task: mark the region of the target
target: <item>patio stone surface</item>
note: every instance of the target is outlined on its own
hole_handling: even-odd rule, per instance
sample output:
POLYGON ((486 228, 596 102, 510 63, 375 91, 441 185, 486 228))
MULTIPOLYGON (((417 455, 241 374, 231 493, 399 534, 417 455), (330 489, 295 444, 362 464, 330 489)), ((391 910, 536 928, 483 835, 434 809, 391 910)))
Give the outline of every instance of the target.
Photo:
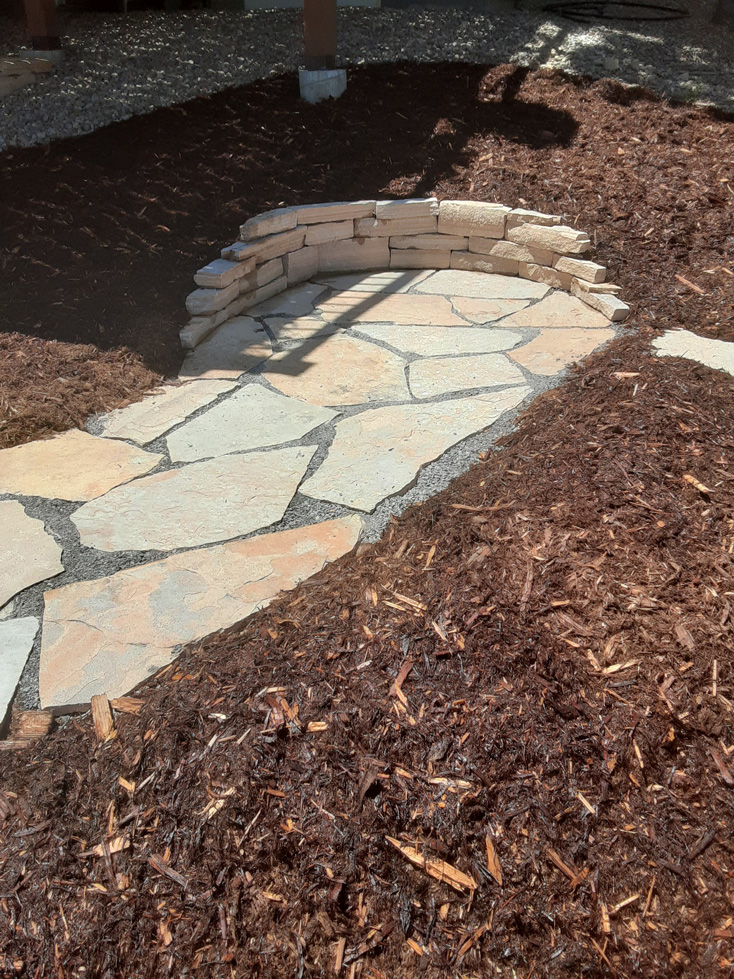
POLYGON ((50 439, 33 442, 0 451, 0 493, 41 497, 54 500, 79 501, 91 500, 120 484, 149 472, 158 465, 162 457, 115 440, 99 438, 77 430, 71 430, 50 439))
POLYGON ((463 326, 465 321, 452 311, 450 302, 444 297, 434 297, 398 294, 362 293, 349 291, 335 294, 318 305, 324 319, 354 325, 366 323, 379 323, 445 326, 463 326))
POLYGON ((310 282, 294 287, 250 309, 249 314, 254 317, 273 316, 300 317, 312 312, 316 299, 326 290, 326 286, 310 282))
POLYGON ((39 628, 39 620, 34 617, 23 617, 0 621, 0 728, 4 725, 17 686, 33 646, 34 640, 39 628))
POLYGON ((322 337, 346 332, 351 328, 349 323, 343 324, 337 321, 328 321, 312 316, 302 316, 304 317, 286 318, 277 317, 264 319, 264 321, 278 342, 293 341, 301 341, 317 337, 322 337))
POLYGON ((104 551, 129 550, 169 550, 194 547, 245 535, 274 523, 282 517, 314 453, 314 447, 296 447, 256 453, 229 455, 150 476, 115 490, 77 510, 72 517, 83 544, 104 551))
POLYGON ((510 328, 576 328, 587 329, 592 328, 609 329, 609 321, 604 315, 592 309, 579 299, 564 292, 554 292, 540 302, 510 316, 503 320, 502 326, 510 328))
POLYGON ((249 317, 237 316, 219 327, 203 342, 187 355, 179 375, 179 379, 186 380, 196 378, 235 378, 246 372, 270 356, 272 350, 270 341, 262 326, 249 317))
POLYGON ((360 332, 374 339, 388 344, 403 352, 427 357, 457 354, 471 354, 490 353, 510 349, 520 342, 522 338, 519 334, 506 330, 475 329, 470 327, 456 327, 452 328, 423 326, 377 325, 360 327, 360 332))
POLYGON ((539 335, 527 344, 509 354, 512 359, 533 373, 542 376, 552 376, 571 364, 582 359, 614 336, 614 331, 607 329, 549 329, 541 331, 539 335))
POLYGON ((707 367, 722 370, 734 376, 734 343, 710 338, 702 337, 685 330, 672 330, 653 340, 652 345, 658 356, 667 356, 687 358, 707 367))
POLYGON ((451 300, 454 308, 463 318, 472 323, 479 324, 488 324, 525 308, 529 305, 530 299, 509 299, 505 300, 493 299, 484 299, 460 296, 452 296, 451 300))
POLYGON ((337 291, 379 292, 387 294, 405 293, 429 276, 431 272, 410 270, 396 271, 388 271, 369 273, 350 273, 334 275, 320 275, 315 277, 315 281, 322 283, 337 291))
POLYGON ((412 394, 415 398, 425 399, 451 393, 458 393, 471 389, 486 388, 525 383, 525 379, 522 373, 502 354, 489 354, 477 356, 434 358, 417 361, 409 367, 409 383, 412 394))
POLYGON ((503 275, 461 270, 441 270, 416 286, 416 292, 448 296, 459 296, 470 298, 513 300, 522 299, 538 299, 549 293, 549 288, 544 284, 503 275))
POLYGON ((42 706, 89 701, 93 694, 107 693, 111 698, 129 692, 135 685, 171 661, 175 647, 232 625, 268 603, 281 591, 291 588, 352 548, 358 539, 361 520, 354 516, 183 553, 150 564, 133 567, 104 578, 72 584, 46 593, 40 668, 40 697, 42 706))
POLYGON ((12 597, 31 585, 63 572, 62 549, 55 540, 45 529, 42 521, 27 515, 21 503, 14 501, 0 502, 0 609, 4 606, 12 597))

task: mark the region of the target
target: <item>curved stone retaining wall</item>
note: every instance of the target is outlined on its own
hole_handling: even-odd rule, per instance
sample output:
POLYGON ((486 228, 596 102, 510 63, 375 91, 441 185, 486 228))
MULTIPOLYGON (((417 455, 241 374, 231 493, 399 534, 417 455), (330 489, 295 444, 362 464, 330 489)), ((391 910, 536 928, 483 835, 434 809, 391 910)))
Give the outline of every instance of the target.
POLYGON ((455 269, 518 276, 568 291, 612 321, 624 320, 630 308, 618 298, 619 287, 606 282, 606 269, 590 260, 591 242, 587 233, 563 225, 559 216, 474 201, 440 201, 433 199, 362 201, 320 204, 275 209, 251 218, 240 228, 240 239, 222 250, 221 257, 198 271, 194 278, 198 288, 187 297, 186 306, 192 320, 181 332, 182 346, 191 350, 219 325, 292 286, 318 274, 389 269, 455 269))

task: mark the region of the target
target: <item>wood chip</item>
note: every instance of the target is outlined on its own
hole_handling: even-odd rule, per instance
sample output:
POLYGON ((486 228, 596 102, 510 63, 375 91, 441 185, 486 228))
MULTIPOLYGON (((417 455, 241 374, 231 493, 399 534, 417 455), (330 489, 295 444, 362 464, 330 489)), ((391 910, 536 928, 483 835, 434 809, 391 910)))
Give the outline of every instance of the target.
POLYGON ((711 495, 713 491, 691 474, 683 474, 683 480, 691 485, 703 495, 711 495))
POLYGON ((98 742, 103 742, 108 740, 116 735, 114 719, 112 713, 109 700, 105 694, 91 696, 91 710, 96 734, 98 742))
POLYGON ((485 837, 487 857, 487 868, 489 872, 494 878, 501 888, 503 883, 501 867, 494 845, 488 832, 485 837))
POLYGON ((416 866, 423 870, 435 879, 445 883, 460 892, 468 891, 473 892, 477 887, 476 880, 444 861, 436 858, 427 857, 414 846, 408 846, 389 836, 385 839, 397 849, 407 859, 416 866))

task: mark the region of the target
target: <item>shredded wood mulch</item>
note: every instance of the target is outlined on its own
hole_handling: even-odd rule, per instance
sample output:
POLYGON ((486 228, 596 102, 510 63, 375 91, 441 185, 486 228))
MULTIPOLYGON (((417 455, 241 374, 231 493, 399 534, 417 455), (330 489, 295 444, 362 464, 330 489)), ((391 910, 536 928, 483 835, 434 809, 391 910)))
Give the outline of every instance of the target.
MULTIPOLYGON (((521 72, 453 67, 356 71, 345 102, 303 112, 327 161, 325 137, 351 146, 330 173, 297 163, 304 134, 293 130, 294 157, 267 177, 283 181, 251 211, 285 199, 349 198, 375 191, 495 199, 566 213, 598 236, 598 249, 636 309, 626 336, 573 372, 564 385, 533 402, 515 433, 443 493, 395 521, 381 543, 362 547, 245 622, 185 651, 181 658, 123 701, 96 700, 93 711, 26 748, 0 754, 0 911, 5 971, 12 976, 414 977, 475 976, 708 976, 731 973, 734 962, 734 740, 732 729, 734 686, 734 381, 689 362, 650 357, 649 342, 660 326, 682 325, 701 334, 733 340, 731 121, 605 85, 521 72), (362 130, 349 127, 361 94, 362 130)), ((286 139, 276 119, 256 115, 261 131, 241 123, 239 159, 253 155, 252 181, 264 180, 260 154, 286 139)), ((285 82, 256 86, 246 109, 242 92, 207 100, 217 130, 217 106, 239 105, 241 115, 285 96, 285 82)), ((166 115, 147 120, 154 133, 166 115)))

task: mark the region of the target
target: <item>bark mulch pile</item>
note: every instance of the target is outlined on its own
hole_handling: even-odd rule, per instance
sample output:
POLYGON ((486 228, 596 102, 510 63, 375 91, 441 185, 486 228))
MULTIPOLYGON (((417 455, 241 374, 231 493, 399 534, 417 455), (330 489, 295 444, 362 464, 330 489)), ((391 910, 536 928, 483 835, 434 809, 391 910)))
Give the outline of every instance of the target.
MULTIPOLYGON (((440 495, 395 521, 380 544, 364 546, 237 627, 197 645, 118 706, 111 731, 83 715, 21 752, 0 753, 0 912, 6 973, 33 976, 225 977, 704 976, 730 973, 734 962, 734 740, 732 729, 734 686, 734 403, 731 377, 687 362, 651 358, 648 343, 659 327, 678 326, 733 340, 731 122, 609 86, 548 76, 453 67, 357 71, 344 103, 303 112, 322 151, 323 166, 297 164, 306 138, 260 116, 261 131, 242 124, 240 159, 253 155, 252 181, 264 181, 264 154, 293 136, 294 164, 284 151, 254 212, 279 201, 435 191, 561 211, 598 236, 598 250, 636 310, 626 336, 573 372, 565 384, 535 401, 512 436, 440 495), (328 137, 346 150, 326 173, 328 137)), ((214 130, 218 107, 239 105, 241 116, 285 97, 285 82, 210 99, 214 130)), ((243 190, 225 180, 212 208, 243 190)), ((224 171, 232 144, 219 144, 224 171)))

